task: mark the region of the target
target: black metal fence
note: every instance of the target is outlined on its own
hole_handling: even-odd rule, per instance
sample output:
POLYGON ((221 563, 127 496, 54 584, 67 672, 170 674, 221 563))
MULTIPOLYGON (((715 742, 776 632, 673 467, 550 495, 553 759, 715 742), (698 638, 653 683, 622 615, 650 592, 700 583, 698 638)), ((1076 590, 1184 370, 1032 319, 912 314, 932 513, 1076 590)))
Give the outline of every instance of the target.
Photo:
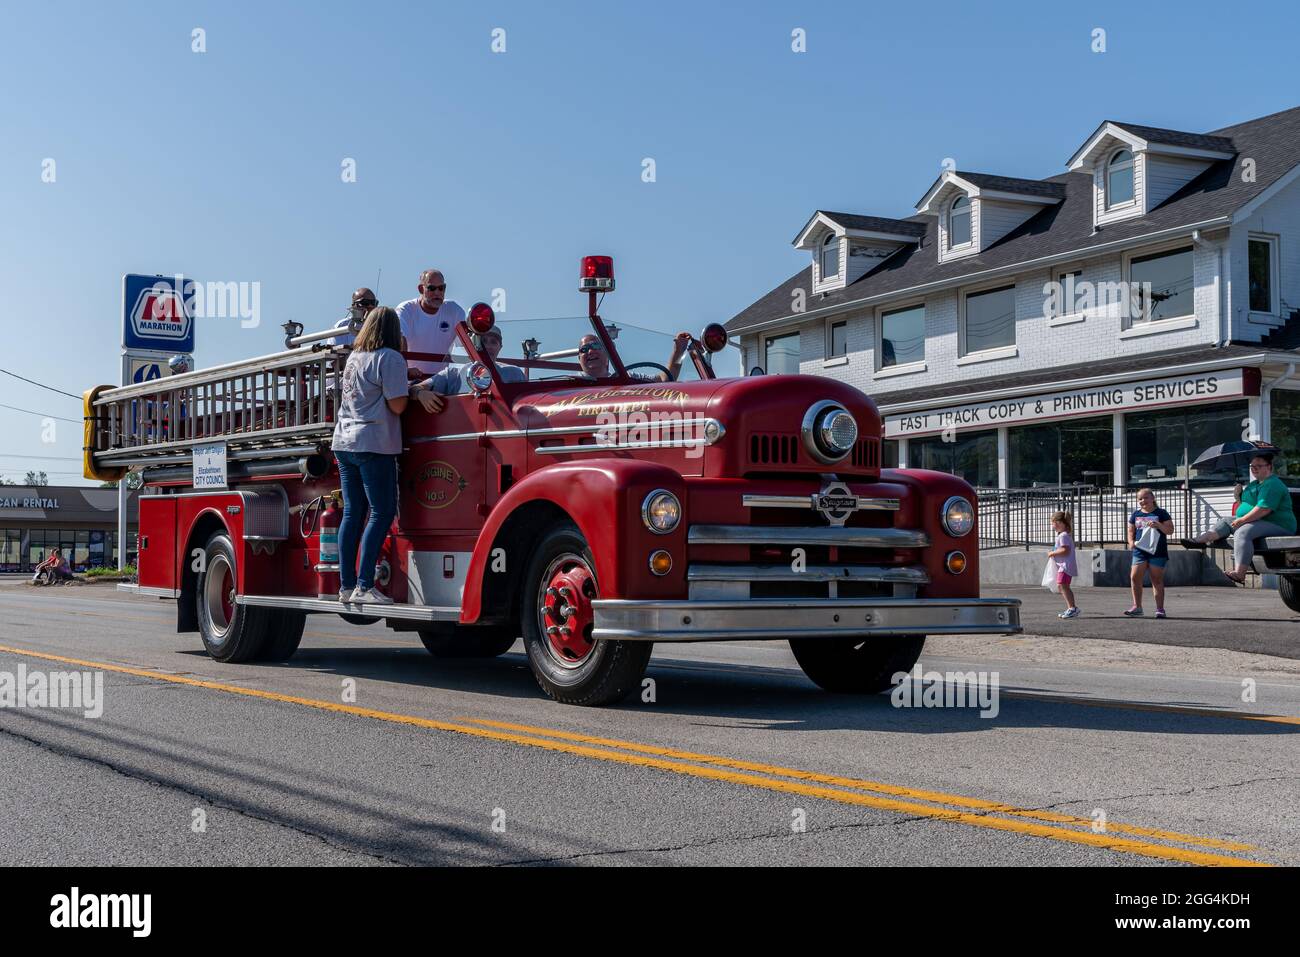
MULTIPOLYGON (((1069 486, 1013 489, 979 489, 978 494, 978 522, 981 549, 1013 547, 1033 548, 1054 545, 1055 536, 1050 516, 1057 511, 1070 512, 1073 518, 1073 537, 1077 545, 1127 545, 1127 520, 1137 506, 1136 497, 1139 487, 1073 485, 1069 486)), ((1153 489, 1159 506, 1169 512, 1175 523, 1175 537, 1193 536, 1218 521, 1220 510, 1213 496, 1182 486, 1153 489)))

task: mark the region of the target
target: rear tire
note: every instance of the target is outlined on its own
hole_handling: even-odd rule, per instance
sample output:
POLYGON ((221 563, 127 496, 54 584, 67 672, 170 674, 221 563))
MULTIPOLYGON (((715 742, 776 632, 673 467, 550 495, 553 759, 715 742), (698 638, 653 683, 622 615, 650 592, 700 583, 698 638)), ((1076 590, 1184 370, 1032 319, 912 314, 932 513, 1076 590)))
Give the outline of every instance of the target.
POLYGON ((240 663, 256 660, 263 651, 275 610, 236 604, 237 559, 229 535, 221 530, 213 534, 205 544, 203 570, 198 575, 195 591, 196 610, 200 634, 206 650, 211 657, 221 662, 240 663))
POLYGON ((893 687, 893 674, 910 671, 918 659, 925 643, 925 636, 853 638, 790 639, 791 650, 805 674, 824 690, 834 693, 859 694, 877 694, 893 687))
POLYGON ((652 642, 591 639, 593 623, 590 602, 598 596, 594 558, 583 535, 573 523, 563 522, 544 534, 537 544, 524 573, 520 605, 520 627, 531 670, 543 691, 560 703, 592 706, 618 702, 639 685, 654 646, 652 642))
POLYGON ((492 658, 508 652, 516 641, 515 628, 501 626, 456 626, 451 632, 424 630, 419 632, 422 643, 433 657, 441 659, 472 658, 492 658))
POLYGON ((1300 612, 1300 584, 1294 576, 1278 576, 1278 592, 1285 605, 1292 611, 1300 612))

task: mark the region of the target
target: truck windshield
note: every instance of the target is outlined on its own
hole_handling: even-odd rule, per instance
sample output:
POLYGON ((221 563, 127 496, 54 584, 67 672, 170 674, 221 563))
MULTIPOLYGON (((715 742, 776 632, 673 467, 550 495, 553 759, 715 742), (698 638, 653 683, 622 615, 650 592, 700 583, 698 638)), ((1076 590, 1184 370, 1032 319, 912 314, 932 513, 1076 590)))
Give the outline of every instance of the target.
MULTIPOLYGON (((614 361, 606 355, 589 317, 579 316, 535 319, 496 320, 502 334, 502 347, 497 359, 499 366, 517 366, 527 381, 558 381, 591 382, 593 376, 612 379, 617 375, 614 361), (580 357, 579 348, 588 346, 586 353, 580 357)), ((605 327, 620 358, 632 377, 663 378, 673 353, 674 333, 606 320, 605 327)), ((731 345, 712 357, 715 377, 727 377, 740 375, 740 352, 731 345)), ((684 356, 678 381, 699 380, 699 374, 689 356, 684 356)), ((466 358, 459 344, 452 351, 452 362, 464 362, 466 358)))

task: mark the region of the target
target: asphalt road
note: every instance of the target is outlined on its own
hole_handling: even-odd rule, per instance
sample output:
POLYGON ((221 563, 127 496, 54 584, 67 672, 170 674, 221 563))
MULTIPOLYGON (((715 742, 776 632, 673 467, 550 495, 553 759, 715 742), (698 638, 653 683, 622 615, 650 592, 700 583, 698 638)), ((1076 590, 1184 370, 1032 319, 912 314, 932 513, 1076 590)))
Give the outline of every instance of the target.
POLYGON ((650 666, 656 699, 591 710, 553 704, 537 690, 520 649, 490 661, 435 661, 411 636, 314 617, 297 657, 283 665, 222 665, 204 656, 197 636, 174 634, 174 606, 96 586, 43 589, 0 583, 0 672, 94 670, 104 673, 103 715, 51 708, 0 708, 0 864, 861 864, 1056 865, 1299 864, 1300 670, 1293 645, 1300 623, 1270 594, 1209 588, 1172 593, 1168 622, 1102 617, 1124 597, 1111 590, 1080 591, 1086 618, 1061 623, 1035 590, 1026 590, 1029 636, 998 639, 932 638, 922 662, 926 670, 996 672, 1000 683, 996 717, 971 708, 898 708, 887 695, 863 698, 828 696, 804 678, 783 642, 659 646, 650 666))

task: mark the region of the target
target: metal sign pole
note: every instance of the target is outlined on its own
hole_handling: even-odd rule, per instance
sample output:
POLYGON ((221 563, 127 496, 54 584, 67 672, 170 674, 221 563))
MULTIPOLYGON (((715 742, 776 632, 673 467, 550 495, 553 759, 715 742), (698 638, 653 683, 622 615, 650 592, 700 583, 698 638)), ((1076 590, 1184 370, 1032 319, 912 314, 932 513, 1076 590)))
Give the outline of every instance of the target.
MULTIPOLYGON (((127 520, 127 487, 124 475, 117 484, 117 568, 120 572, 125 568, 126 560, 127 520)), ((129 385, 131 378, 130 358, 124 353, 121 358, 121 385, 129 385)))

